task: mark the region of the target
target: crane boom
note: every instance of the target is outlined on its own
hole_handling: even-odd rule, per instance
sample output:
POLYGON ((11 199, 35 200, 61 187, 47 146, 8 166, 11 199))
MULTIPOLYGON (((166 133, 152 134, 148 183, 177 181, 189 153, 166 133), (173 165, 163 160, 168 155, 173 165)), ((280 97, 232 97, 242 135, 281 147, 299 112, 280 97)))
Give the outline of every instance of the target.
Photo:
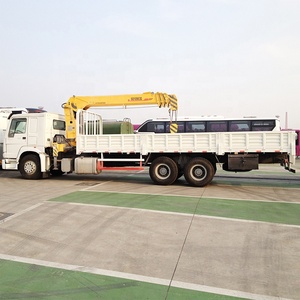
MULTIPOLYGON (((145 92, 146 93, 138 94, 112 95, 108 96, 73 96, 65 103, 61 106, 63 107, 66 120, 66 138, 75 143, 76 133, 76 114, 78 110, 86 110, 92 107, 100 107, 119 106, 128 107, 126 106, 145 105, 151 105, 155 104, 159 107, 167 107, 173 112, 177 112, 178 108, 177 97, 174 95, 170 95, 165 93, 161 93, 145 92)), ((175 125, 175 131, 177 131, 177 124, 173 124, 175 125)))

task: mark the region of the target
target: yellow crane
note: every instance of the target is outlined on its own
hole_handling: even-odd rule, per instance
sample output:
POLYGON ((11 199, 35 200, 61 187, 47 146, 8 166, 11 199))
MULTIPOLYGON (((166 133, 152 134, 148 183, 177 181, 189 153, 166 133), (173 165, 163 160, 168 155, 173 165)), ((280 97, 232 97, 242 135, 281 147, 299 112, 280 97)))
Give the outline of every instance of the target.
POLYGON ((139 105, 151 105, 155 104, 159 107, 168 107, 171 113, 170 122, 171 123, 170 130, 171 133, 177 132, 176 116, 178 108, 177 96, 163 93, 144 92, 146 93, 138 94, 110 95, 111 96, 72 96, 67 102, 62 105, 64 112, 66 120, 66 138, 74 145, 76 145, 76 114, 78 110, 86 110, 92 107, 100 107, 121 106, 123 107, 139 105))

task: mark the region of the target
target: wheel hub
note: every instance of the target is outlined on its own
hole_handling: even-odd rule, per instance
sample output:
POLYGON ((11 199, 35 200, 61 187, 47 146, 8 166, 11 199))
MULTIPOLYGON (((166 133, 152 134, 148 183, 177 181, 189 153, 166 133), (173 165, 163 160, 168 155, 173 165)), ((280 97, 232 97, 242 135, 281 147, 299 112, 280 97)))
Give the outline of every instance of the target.
POLYGON ((161 167, 159 170, 159 174, 162 176, 166 176, 168 173, 168 169, 165 167, 161 167))
POLYGON ((198 177, 202 175, 203 173, 202 169, 198 168, 197 167, 194 171, 195 176, 199 176, 198 177))
POLYGON ((194 177, 198 179, 202 178, 206 176, 206 170, 201 166, 195 166, 192 171, 193 178, 194 177))
POLYGON ((157 172, 157 176, 161 178, 162 179, 164 179, 170 176, 170 170, 168 166, 164 165, 160 165, 159 167, 158 165, 157 172))
POLYGON ((31 161, 27 161, 24 166, 24 171, 28 174, 32 174, 36 171, 36 167, 35 163, 31 161))

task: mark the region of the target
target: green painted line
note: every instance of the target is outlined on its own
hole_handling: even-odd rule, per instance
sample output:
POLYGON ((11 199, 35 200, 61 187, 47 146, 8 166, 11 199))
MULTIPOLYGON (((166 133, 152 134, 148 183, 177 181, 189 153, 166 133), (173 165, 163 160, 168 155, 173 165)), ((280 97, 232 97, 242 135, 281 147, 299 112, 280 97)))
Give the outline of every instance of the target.
POLYGON ((175 300, 184 299, 201 299, 206 300, 211 299, 220 300, 243 299, 239 298, 179 288, 171 287, 168 291, 168 286, 153 284, 137 281, 76 271, 72 271, 61 269, 11 261, 5 260, 0 260, 0 299, 70 299, 74 300, 79 299, 122 299, 127 300, 137 299, 141 300, 146 299, 150 300, 169 299, 175 300))
POLYGON ((50 201, 78 203, 100 205, 104 205, 120 207, 146 209, 153 210, 192 214, 229 218, 258 221, 294 225, 300 225, 300 204, 294 203, 282 203, 238 200, 231 200, 210 198, 206 198, 175 196, 153 195, 105 192, 100 192, 78 191, 56 198, 50 200, 50 201))
POLYGON ((300 225, 300 204, 290 203, 263 202, 255 201, 233 200, 217 199, 201 199, 201 200, 196 213, 201 215, 214 216, 228 218, 240 219, 266 222, 283 224, 296 225, 300 225))
POLYGON ((168 196, 158 195, 140 194, 124 193, 104 192, 100 192, 78 191, 57 198, 51 199, 51 201, 68 202, 79 203, 114 206, 120 207, 135 208, 164 211, 167 211, 183 213, 193 213, 199 198, 191 197, 168 196))

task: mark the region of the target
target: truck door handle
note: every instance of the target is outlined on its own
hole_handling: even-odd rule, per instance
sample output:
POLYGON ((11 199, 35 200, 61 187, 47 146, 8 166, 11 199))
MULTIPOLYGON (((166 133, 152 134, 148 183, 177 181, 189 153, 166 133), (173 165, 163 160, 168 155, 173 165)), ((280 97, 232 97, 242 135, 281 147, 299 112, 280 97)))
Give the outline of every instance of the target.
POLYGON ((27 139, 25 138, 27 137, 22 137, 23 140, 27 139))

